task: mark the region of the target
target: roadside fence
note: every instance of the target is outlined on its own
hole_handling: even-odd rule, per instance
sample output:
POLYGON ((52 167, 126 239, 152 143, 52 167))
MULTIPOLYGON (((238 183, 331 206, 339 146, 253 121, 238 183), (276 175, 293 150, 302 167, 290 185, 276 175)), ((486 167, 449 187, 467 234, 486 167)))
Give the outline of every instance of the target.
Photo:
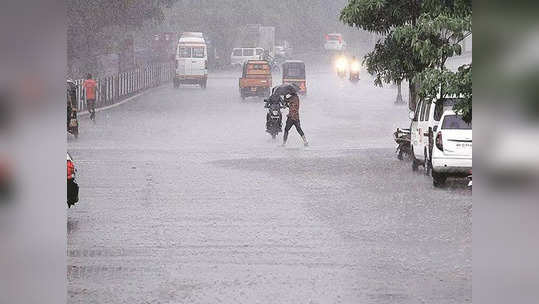
MULTIPOLYGON (((175 70, 173 63, 156 63, 124 72, 113 75, 95 79, 98 86, 96 94, 96 108, 105 107, 120 102, 125 99, 149 89, 157 87, 165 83, 172 81, 175 70)), ((87 109, 83 85, 84 79, 74 81, 77 86, 78 112, 83 111, 87 109)))

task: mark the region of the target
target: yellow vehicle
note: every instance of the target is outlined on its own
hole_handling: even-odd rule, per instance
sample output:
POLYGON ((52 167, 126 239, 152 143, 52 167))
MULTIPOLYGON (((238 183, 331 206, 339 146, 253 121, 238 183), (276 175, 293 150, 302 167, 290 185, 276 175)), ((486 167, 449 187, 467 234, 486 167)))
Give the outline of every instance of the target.
POLYGON ((266 97, 270 95, 270 89, 272 86, 272 78, 271 69, 269 63, 265 60, 248 60, 243 66, 242 76, 239 80, 239 86, 240 96, 244 99, 249 96, 257 96, 266 97))
POLYGON ((287 60, 282 65, 283 69, 283 73, 282 84, 293 84, 297 85, 300 89, 298 93, 306 96, 307 90, 306 83, 305 62, 298 60, 287 60))

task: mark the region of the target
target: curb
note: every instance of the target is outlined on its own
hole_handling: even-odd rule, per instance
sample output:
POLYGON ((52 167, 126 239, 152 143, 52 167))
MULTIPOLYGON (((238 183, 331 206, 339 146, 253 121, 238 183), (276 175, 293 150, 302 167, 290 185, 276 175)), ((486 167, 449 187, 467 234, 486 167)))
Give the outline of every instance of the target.
MULTIPOLYGON (((113 108, 117 107, 134 99, 153 91, 159 89, 163 88, 165 85, 164 83, 163 85, 153 88, 147 90, 127 98, 126 99, 114 104, 99 108, 98 107, 95 111, 96 113, 99 112, 113 108)), ((89 113, 86 109, 85 111, 79 112, 78 111, 77 116, 84 116, 89 115, 89 113)))

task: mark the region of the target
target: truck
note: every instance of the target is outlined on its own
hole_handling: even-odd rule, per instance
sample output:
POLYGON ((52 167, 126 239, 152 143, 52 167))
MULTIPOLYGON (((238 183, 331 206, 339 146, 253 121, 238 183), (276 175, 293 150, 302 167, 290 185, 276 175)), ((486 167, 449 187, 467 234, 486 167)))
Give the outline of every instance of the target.
POLYGON ((261 47, 272 56, 275 56, 275 27, 271 26, 263 26, 259 24, 249 24, 239 28, 238 31, 239 35, 237 40, 235 43, 235 47, 240 48, 248 47, 253 48, 261 47))

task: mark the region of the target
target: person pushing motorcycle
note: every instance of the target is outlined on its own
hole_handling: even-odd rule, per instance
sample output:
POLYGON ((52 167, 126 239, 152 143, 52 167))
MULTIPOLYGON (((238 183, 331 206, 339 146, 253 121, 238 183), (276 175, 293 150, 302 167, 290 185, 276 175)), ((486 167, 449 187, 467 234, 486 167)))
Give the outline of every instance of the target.
POLYGON ((283 138, 283 142, 282 146, 285 146, 287 141, 289 131, 293 125, 303 140, 305 146, 309 146, 304 133, 301 127, 299 115, 299 109, 300 101, 298 96, 295 92, 291 94, 289 94, 285 97, 285 101, 289 109, 289 114, 288 112, 283 138))

